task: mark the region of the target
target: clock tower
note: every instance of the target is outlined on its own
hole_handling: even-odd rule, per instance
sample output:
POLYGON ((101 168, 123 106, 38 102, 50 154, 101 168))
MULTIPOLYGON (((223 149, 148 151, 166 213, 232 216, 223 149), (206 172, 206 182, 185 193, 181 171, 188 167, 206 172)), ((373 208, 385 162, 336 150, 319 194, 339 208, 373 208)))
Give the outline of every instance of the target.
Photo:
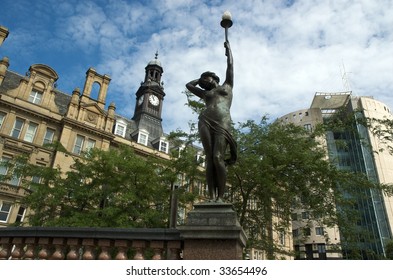
POLYGON ((136 93, 136 102, 133 119, 138 130, 146 130, 149 134, 149 138, 154 139, 161 137, 163 135, 162 122, 162 107, 165 94, 164 92, 163 83, 161 80, 163 69, 161 63, 158 59, 158 53, 155 54, 155 59, 149 62, 145 69, 145 78, 136 93))

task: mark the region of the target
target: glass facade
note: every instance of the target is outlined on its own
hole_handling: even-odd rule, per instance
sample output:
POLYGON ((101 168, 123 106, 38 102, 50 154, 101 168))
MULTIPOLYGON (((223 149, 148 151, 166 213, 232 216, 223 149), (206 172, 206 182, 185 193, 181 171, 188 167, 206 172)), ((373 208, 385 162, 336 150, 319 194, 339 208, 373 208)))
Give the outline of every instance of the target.
MULTIPOLYGON (((360 214, 357 219, 356 224, 356 247, 349 246, 345 234, 341 236, 344 258, 347 257, 353 258, 353 248, 357 248, 358 257, 364 259, 370 259, 377 258, 384 255, 384 243, 392 237, 387 223, 388 219, 383 200, 383 193, 379 190, 364 189, 354 185, 355 192, 342 194, 354 199, 355 202, 353 206, 360 214)), ((345 131, 333 132, 328 132, 326 136, 329 155, 329 159, 341 170, 346 170, 365 174, 370 181, 378 183, 378 178, 372 150, 367 128, 354 120, 353 126, 345 131)), ((351 103, 349 105, 349 111, 354 112, 351 103)), ((339 209, 343 206, 338 206, 339 209)))

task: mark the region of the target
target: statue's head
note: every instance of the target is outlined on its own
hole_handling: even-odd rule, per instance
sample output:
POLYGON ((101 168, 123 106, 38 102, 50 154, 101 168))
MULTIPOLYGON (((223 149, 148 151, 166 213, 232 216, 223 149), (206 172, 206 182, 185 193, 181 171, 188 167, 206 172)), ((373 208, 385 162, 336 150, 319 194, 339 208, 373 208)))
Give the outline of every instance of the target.
POLYGON ((202 73, 200 78, 199 81, 199 85, 203 88, 207 90, 209 90, 213 88, 218 84, 219 84, 220 79, 219 78, 214 72, 207 71, 207 72, 202 73))

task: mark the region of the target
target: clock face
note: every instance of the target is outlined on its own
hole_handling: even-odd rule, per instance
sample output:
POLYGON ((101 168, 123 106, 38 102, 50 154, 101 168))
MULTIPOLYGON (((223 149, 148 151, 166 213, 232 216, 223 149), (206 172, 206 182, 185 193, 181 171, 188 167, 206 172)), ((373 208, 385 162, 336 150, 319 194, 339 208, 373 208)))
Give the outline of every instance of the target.
POLYGON ((149 101, 153 106, 157 106, 159 104, 159 100, 157 96, 153 95, 150 95, 149 97, 149 101))
POLYGON ((144 99, 144 95, 143 95, 139 97, 138 101, 138 105, 141 105, 142 104, 144 99))

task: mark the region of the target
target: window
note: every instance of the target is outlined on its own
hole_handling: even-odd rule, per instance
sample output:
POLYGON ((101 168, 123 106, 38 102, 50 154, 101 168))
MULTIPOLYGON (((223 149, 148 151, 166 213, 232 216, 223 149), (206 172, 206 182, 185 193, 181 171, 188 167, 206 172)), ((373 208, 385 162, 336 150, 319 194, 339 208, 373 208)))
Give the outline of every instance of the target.
POLYGON ((310 236, 311 234, 311 229, 309 228, 304 228, 303 230, 304 236, 310 236))
POLYGON ((285 231, 281 230, 279 233, 279 241, 281 245, 285 245, 285 231))
POLYGON ((296 213, 292 213, 291 215, 292 221, 297 221, 298 219, 298 214, 296 213))
POLYGON ((86 140, 84 136, 78 135, 77 135, 74 146, 73 151, 73 153, 80 155, 82 151, 88 151, 93 148, 94 148, 96 144, 96 140, 92 139, 88 139, 86 140))
POLYGON ((298 229, 294 229, 293 231, 292 229, 292 236, 295 238, 299 236, 299 230, 298 229))
POLYGON ((16 118, 13 128, 11 132, 11 137, 18 138, 19 138, 21 132, 24 124, 24 121, 22 119, 16 118))
POLYGON ((18 222, 23 222, 25 214, 26 208, 21 206, 20 206, 17 214, 15 222, 20 223, 18 222))
POLYGON ((323 237, 324 233, 324 228, 322 227, 317 227, 315 228, 316 234, 317 235, 322 235, 323 237))
POLYGON ((43 142, 43 144, 51 144, 53 141, 55 130, 50 128, 47 128, 46 131, 43 142))
POLYGON ((37 130, 38 124, 33 123, 29 123, 27 130, 24 137, 24 141, 31 142, 29 143, 33 142, 35 135, 37 130))
POLYGON ((166 153, 168 152, 168 143, 164 141, 160 141, 159 146, 159 151, 166 153))
POLYGON ((138 137, 138 143, 145 145, 147 145, 148 139, 148 135, 147 133, 139 132, 138 137))
MULTIPOLYGON (((2 157, 0 161, 0 175, 8 175, 9 170, 7 164, 10 160, 10 158, 6 157, 2 157)), ((8 183, 15 186, 18 186, 20 182, 20 179, 21 177, 17 175, 12 175, 10 179, 6 182, 8 183)))
POLYGON ((205 167, 206 162, 205 157, 205 156, 199 153, 197 153, 196 158, 197 162, 200 166, 205 167))
POLYGON ((21 176, 19 175, 13 174, 9 182, 9 184, 13 185, 14 186, 19 186, 21 180, 21 176))
POLYGON ((74 146, 73 151, 73 153, 78 154, 80 154, 82 151, 83 146, 85 139, 83 136, 79 135, 77 135, 74 146))
POLYGON ((96 141, 92 139, 88 139, 86 142, 86 148, 85 146, 86 151, 88 151, 93 148, 95 147, 96 141))
POLYGON ((307 131, 312 131, 312 127, 311 124, 305 124, 304 127, 307 131))
POLYGON ((5 113, 0 112, 0 128, 1 128, 5 118, 5 113))
POLYGON ((37 189, 37 185, 39 185, 40 184, 42 179, 40 178, 42 177, 36 176, 36 175, 31 177, 31 181, 29 185, 28 184, 28 189, 33 190, 31 191, 36 191, 37 189))
POLYGON ((8 170, 7 166, 4 166, 8 163, 9 159, 4 157, 2 159, 1 157, 0 164, 0 175, 6 175, 8 170))
POLYGON ((36 104, 40 104, 42 100, 43 93, 37 90, 32 90, 32 92, 30 94, 28 101, 33 103, 36 104))
POLYGON ((9 214, 11 210, 12 206, 10 203, 2 202, 0 205, 0 221, 3 222, 7 222, 8 220, 9 214))
POLYGON ((303 212, 301 213, 302 215, 302 219, 309 219, 309 213, 307 212, 303 212))
POLYGON ((122 122, 117 122, 115 128, 115 132, 113 132, 117 135, 122 136, 120 137, 125 137, 126 129, 126 124, 122 122))
POLYGON ((325 259, 323 260, 327 259, 326 245, 324 244, 317 244, 319 259, 325 259))

